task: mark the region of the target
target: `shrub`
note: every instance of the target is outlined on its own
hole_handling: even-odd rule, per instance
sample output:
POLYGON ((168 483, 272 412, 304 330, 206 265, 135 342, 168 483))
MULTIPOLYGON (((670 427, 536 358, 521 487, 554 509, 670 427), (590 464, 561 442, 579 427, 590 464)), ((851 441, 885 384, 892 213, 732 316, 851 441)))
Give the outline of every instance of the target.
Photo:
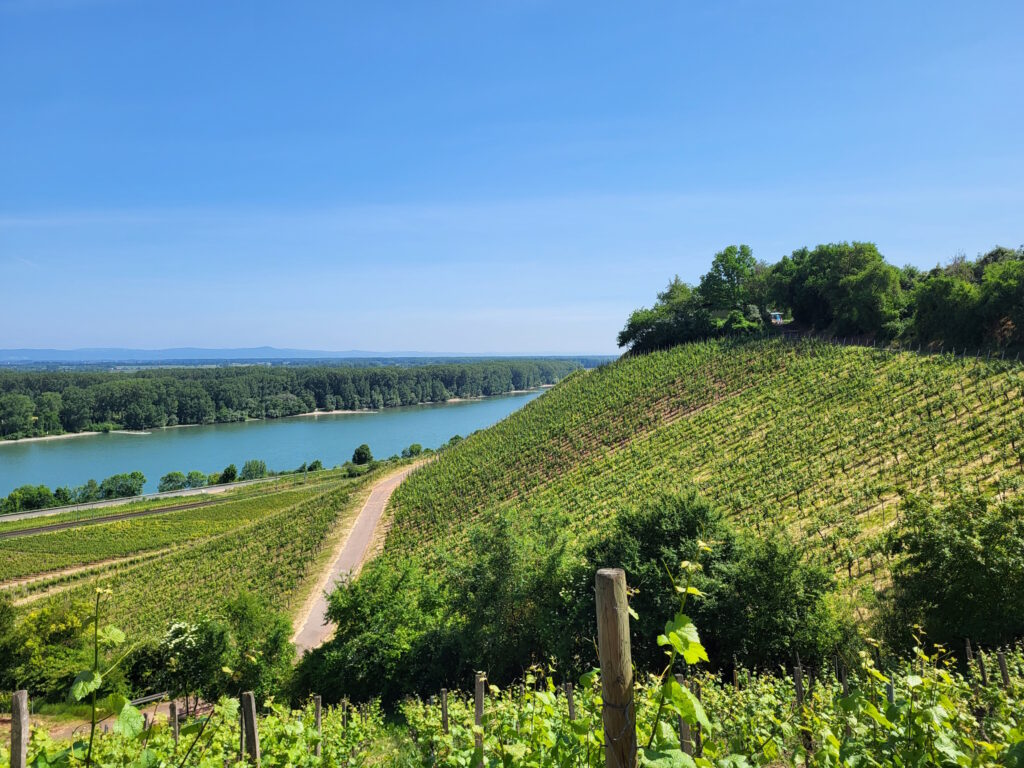
POLYGON ((158 490, 161 492, 165 492, 181 490, 188 486, 188 480, 182 472, 176 471, 167 474, 162 477, 159 483, 158 490))
POLYGON ((241 480, 251 480, 267 477, 267 467, 263 460, 252 459, 245 462, 240 477, 241 480))
POLYGON ((897 647, 910 647, 912 626, 919 623, 929 640, 959 649, 967 637, 989 647, 1011 641, 1024 634, 1024 499, 997 503, 979 494, 962 495, 942 507, 917 496, 904 501, 901 511, 905 521, 890 542, 891 552, 901 557, 893 569, 893 584, 883 603, 882 622, 887 639, 897 647))
POLYGON ((233 464, 229 464, 219 475, 215 482, 218 484, 227 484, 236 481, 238 475, 236 466, 233 464))
POLYGON ((369 464, 373 459, 372 453, 370 447, 364 443, 357 447, 353 453, 352 462, 357 465, 362 465, 369 464))

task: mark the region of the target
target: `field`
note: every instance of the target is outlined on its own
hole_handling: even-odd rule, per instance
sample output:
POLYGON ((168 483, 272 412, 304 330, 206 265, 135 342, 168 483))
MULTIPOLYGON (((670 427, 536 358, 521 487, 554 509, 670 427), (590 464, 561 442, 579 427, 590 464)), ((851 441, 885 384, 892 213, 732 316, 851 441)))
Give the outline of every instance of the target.
MULTIPOLYGON (((191 508, 160 512, 160 505, 146 504, 147 516, 0 540, 0 586, 22 612, 36 610, 54 600, 88 600, 96 587, 110 588, 119 596, 112 604, 111 619, 136 636, 161 632, 173 621, 187 620, 214 609, 226 598, 242 590, 254 591, 284 611, 300 606, 309 578, 317 573, 320 555, 333 533, 343 526, 374 474, 352 479, 330 470, 310 477, 306 483, 294 477, 252 486, 224 496, 190 499, 191 508)), ((139 504, 102 509, 104 516, 138 510, 139 504)), ((0 532, 22 530, 31 520, 0 525, 0 532)), ((74 513, 35 520, 36 525, 76 518, 74 513)), ((163 506, 176 507, 182 500, 164 501, 163 506)))
POLYGON ((740 525, 762 533, 780 527, 816 557, 824 557, 852 586, 882 580, 878 535, 896 523, 899 501, 911 493, 927 493, 939 498, 957 488, 992 490, 1008 498, 1021 493, 1024 463, 1024 369, 1019 362, 938 356, 778 340, 692 344, 579 373, 498 425, 471 438, 412 475, 397 491, 392 502, 394 522, 384 555, 433 558, 458 547, 466 523, 506 510, 519 520, 542 520, 554 510, 578 538, 605 528, 618 511, 657 493, 693 484, 740 525))

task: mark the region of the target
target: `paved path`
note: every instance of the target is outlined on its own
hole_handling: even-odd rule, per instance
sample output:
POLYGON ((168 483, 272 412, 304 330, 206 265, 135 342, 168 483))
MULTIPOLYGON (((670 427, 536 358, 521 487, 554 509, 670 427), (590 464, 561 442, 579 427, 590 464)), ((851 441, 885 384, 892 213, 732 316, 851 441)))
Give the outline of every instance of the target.
POLYGON ((327 594, 332 591, 337 583, 356 576, 366 559, 377 527, 390 497, 395 489, 416 466, 413 466, 377 481, 346 538, 340 552, 317 585, 315 598, 305 616, 301 618, 292 640, 299 654, 319 646, 329 638, 334 630, 334 626, 326 622, 327 594))

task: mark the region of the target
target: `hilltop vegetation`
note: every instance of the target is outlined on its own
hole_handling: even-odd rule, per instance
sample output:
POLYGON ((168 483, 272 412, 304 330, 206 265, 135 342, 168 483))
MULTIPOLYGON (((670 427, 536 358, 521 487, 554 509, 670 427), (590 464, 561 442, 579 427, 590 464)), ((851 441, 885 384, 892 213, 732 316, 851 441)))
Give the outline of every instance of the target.
POLYGON ((962 257, 926 272, 908 266, 900 269, 888 264, 873 243, 852 242, 819 245, 813 249, 801 248, 772 265, 756 260, 748 245, 730 246, 715 255, 710 269, 694 287, 675 278, 658 297, 653 307, 640 309, 631 314, 617 341, 635 354, 717 336, 760 333, 770 324, 772 311, 790 317, 797 328, 842 336, 888 342, 898 346, 926 345, 936 349, 1010 348, 1024 346, 1024 249, 995 248, 972 261, 962 257))
POLYGON ((337 639, 304 663, 305 684, 322 692, 400 694, 464 680, 472 669, 487 669, 498 682, 531 662, 556 657, 562 669, 586 669, 593 663, 587 579, 608 553, 633 557, 641 583, 638 604, 663 589, 656 566, 641 571, 640 564, 685 557, 699 529, 725 540, 720 568, 709 570, 707 617, 731 617, 732 625, 708 641, 717 665, 781 663, 808 651, 826 659, 850 639, 850 619, 871 620, 877 595, 891 582, 892 531, 899 531, 907 503, 941 508, 970 494, 993 495, 996 507, 1019 499, 1024 461, 1024 368, 1014 362, 761 339, 694 343, 578 373, 494 427, 467 439, 409 477, 392 498, 393 524, 382 556, 367 568, 358 582, 332 596, 332 617, 339 625, 337 639), (767 585, 748 575, 754 566, 774 581, 767 585), (762 645, 770 628, 775 647, 762 645))
POLYGON ((0 371, 0 437, 8 439, 113 428, 144 429, 178 425, 241 421, 254 418, 276 418, 314 411, 376 409, 470 397, 495 395, 554 383, 581 366, 575 359, 516 359, 415 366, 349 367, 314 366, 292 367, 160 368, 131 373, 64 371, 26 372, 0 371))

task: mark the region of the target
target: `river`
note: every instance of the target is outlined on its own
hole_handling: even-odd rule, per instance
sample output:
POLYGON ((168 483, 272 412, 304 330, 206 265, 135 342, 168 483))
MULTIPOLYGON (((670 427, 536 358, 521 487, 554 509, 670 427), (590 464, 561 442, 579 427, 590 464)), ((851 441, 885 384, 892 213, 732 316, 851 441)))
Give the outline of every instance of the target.
POLYGON ((196 469, 206 473, 218 472, 232 462, 240 469, 247 459, 263 459, 272 470, 292 469, 318 458, 328 467, 347 462, 358 445, 367 442, 375 458, 386 458, 417 442, 425 448, 436 448, 457 434, 463 436, 496 423, 541 394, 541 390, 467 401, 396 408, 364 413, 306 416, 235 423, 158 429, 138 434, 117 433, 95 434, 56 440, 0 442, 0 496, 23 484, 77 487, 93 477, 98 482, 111 474, 141 470, 147 479, 145 491, 156 491, 161 476, 175 470, 185 472, 196 469))

